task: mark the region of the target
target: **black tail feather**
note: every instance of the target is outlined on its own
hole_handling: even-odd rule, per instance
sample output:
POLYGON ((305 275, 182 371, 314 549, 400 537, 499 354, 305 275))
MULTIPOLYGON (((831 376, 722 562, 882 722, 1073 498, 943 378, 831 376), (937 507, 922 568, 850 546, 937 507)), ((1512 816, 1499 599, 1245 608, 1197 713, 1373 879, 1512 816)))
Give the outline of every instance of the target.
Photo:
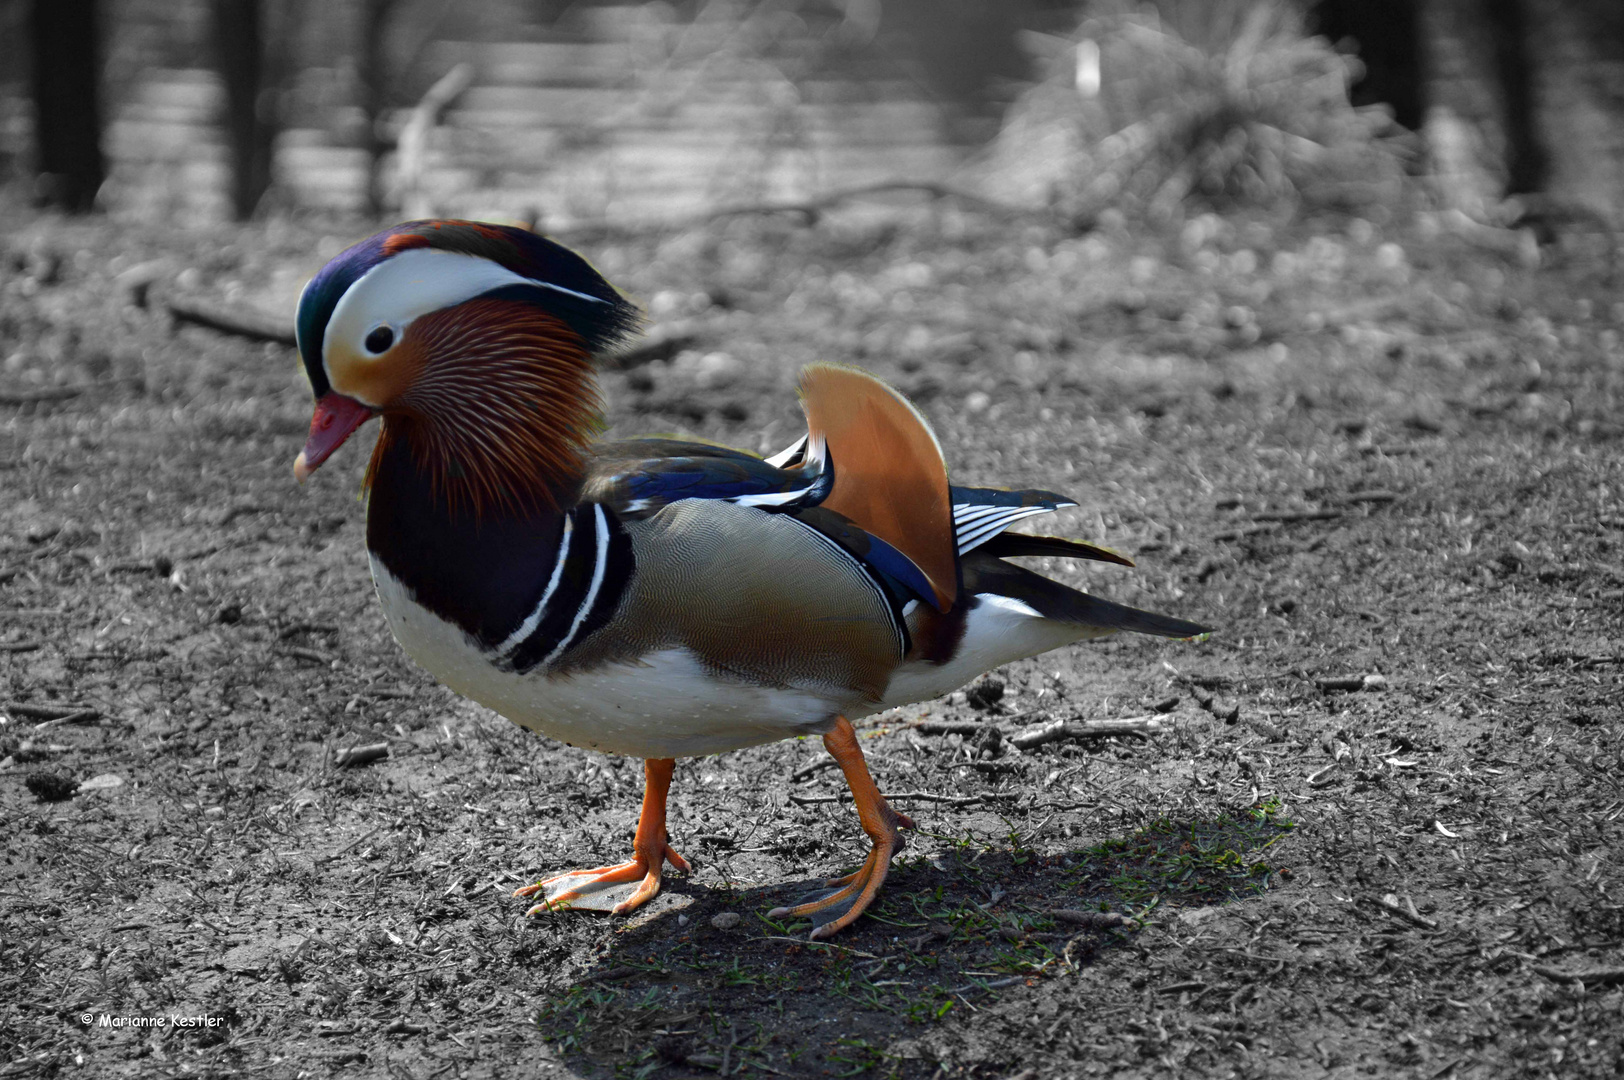
POLYGON ((1212 632, 1208 628, 1188 621, 1125 606, 1090 595, 994 557, 983 546, 964 558, 964 591, 970 593, 991 593, 1008 597, 1026 604, 1045 617, 1057 621, 1109 630, 1124 630, 1170 638, 1189 638, 1212 632))
POLYGON ((1006 532, 992 538, 979 546, 983 553, 999 558, 1030 556, 1045 556, 1086 559, 1131 567, 1135 566, 1133 560, 1113 550, 1074 539, 1006 532))

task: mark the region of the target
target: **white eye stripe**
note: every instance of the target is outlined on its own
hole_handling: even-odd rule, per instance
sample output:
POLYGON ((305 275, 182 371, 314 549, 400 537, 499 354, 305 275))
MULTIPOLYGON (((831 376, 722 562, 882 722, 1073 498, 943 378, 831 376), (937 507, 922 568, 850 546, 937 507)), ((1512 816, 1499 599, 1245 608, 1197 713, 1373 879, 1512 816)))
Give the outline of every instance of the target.
POLYGON ((516 285, 545 288, 580 299, 602 303, 598 298, 515 273, 486 258, 433 248, 413 248, 390 257, 358 278, 339 299, 325 330, 321 352, 324 369, 334 342, 346 343, 356 354, 367 355, 363 345, 366 335, 379 325, 389 325, 398 341, 416 318, 466 301, 496 289, 516 285))

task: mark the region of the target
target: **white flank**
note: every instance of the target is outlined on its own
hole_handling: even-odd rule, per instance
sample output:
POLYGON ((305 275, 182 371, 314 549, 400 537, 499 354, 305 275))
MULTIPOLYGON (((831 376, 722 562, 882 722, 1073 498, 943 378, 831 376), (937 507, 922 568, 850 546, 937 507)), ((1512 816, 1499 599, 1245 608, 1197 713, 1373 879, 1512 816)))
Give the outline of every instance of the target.
POLYGON ((968 613, 964 637, 956 656, 942 665, 917 660, 903 665, 893 674, 883 700, 870 712, 931 699, 947 694, 993 668, 1086 638, 1103 636, 1112 632, 1046 619, 1024 602, 996 594, 976 594, 976 604, 968 613))
POLYGON ((722 679, 706 670, 695 656, 680 647, 659 651, 635 662, 615 663, 566 676, 548 677, 540 669, 524 674, 501 671, 467 634, 416 603, 405 586, 374 558, 372 569, 377 592, 394 635, 410 658, 452 689, 537 732, 574 745, 612 753, 647 758, 700 756, 827 730, 848 703, 803 689, 761 687, 722 679))

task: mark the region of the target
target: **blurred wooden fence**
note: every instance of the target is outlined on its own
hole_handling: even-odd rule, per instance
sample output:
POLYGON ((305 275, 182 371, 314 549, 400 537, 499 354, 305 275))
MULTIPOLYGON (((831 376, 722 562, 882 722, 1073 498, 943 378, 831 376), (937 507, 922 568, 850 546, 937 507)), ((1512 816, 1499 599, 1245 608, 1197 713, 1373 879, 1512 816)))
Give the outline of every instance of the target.
MULTIPOLYGON (((680 24, 652 25, 645 5, 597 8, 568 35, 540 25, 518 25, 502 43, 438 40, 419 61, 429 81, 461 62, 473 65, 474 80, 429 137, 420 198, 396 200, 443 213, 538 215, 550 226, 576 221, 661 219, 743 201, 793 199, 846 186, 896 179, 942 179, 963 156, 944 134, 940 108, 908 78, 902 64, 873 51, 833 69, 790 75, 725 38, 726 28, 702 28, 715 42, 680 24)), ((135 72, 109 109, 110 203, 146 216, 219 218, 227 214, 227 156, 218 121, 224 97, 219 77, 209 69, 152 67, 135 72)), ((298 206, 350 211, 364 207, 368 159, 353 131, 365 120, 341 103, 291 117, 276 146, 277 197, 298 206)), ((315 66, 297 74, 302 88, 341 85, 347 73, 315 66)), ((0 131, 12 138, 27 135, 21 109, 0 115, 0 131)), ((814 42, 779 41, 779 53, 810 52, 814 42)), ((397 131, 411 110, 402 108, 384 122, 397 131)), ((320 94, 293 94, 289 100, 307 100, 320 94)))

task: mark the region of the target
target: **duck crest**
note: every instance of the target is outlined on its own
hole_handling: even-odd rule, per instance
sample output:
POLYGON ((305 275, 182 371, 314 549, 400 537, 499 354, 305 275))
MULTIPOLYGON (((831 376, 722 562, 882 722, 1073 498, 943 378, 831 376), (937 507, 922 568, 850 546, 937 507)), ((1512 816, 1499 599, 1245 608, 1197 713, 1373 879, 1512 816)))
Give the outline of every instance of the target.
POLYGON ((558 316, 579 336, 589 353, 597 353, 620 344, 641 328, 641 313, 579 254, 542 236, 517 227, 459 220, 429 220, 404 223, 384 234, 378 249, 382 259, 417 248, 437 249, 487 259, 530 281, 498 290, 486 295, 535 303, 558 316))

